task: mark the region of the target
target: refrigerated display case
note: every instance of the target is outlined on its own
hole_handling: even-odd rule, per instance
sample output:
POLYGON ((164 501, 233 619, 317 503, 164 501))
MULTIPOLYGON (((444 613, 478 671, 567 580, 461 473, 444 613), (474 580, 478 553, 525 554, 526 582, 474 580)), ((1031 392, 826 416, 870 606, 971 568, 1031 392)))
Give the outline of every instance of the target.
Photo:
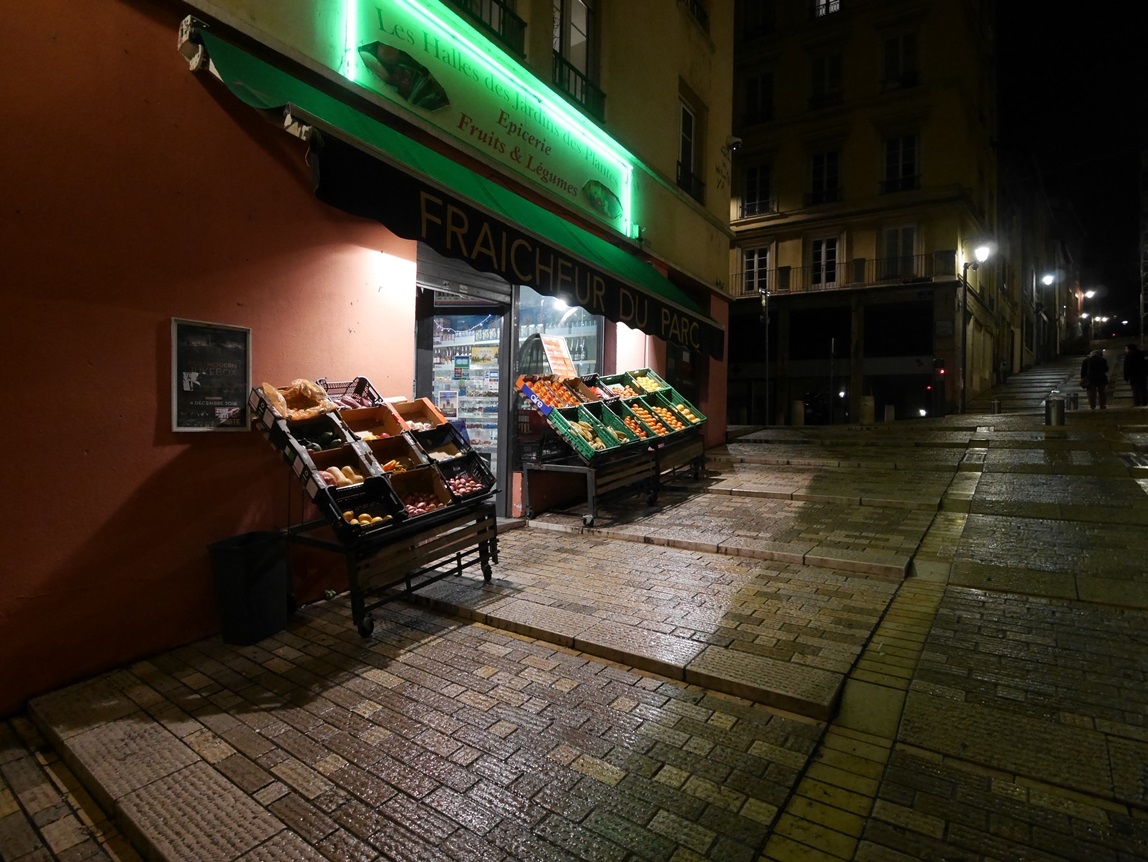
POLYGON ((431 381, 430 397, 447 419, 464 419, 471 447, 483 457, 494 474, 498 476, 499 414, 502 322, 501 317, 489 314, 450 315, 440 314, 433 317, 431 381))

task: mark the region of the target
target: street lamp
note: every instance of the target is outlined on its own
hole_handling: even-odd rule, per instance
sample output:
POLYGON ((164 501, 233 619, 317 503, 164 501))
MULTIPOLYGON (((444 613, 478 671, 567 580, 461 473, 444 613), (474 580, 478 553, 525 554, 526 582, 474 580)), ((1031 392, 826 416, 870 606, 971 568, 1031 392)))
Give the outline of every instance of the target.
POLYGON ((765 369, 765 425, 772 425, 770 414, 770 389, 771 383, 769 374, 770 370, 769 343, 769 329, 770 325, 769 314, 769 304, 770 292, 767 285, 758 289, 761 300, 761 319, 764 325, 765 369))
POLYGON ((967 346, 968 304, 968 296, 969 290, 967 274, 970 268, 976 271, 981 263, 985 262, 992 253, 992 248, 985 243, 976 247, 974 251, 975 260, 963 262, 962 269, 961 335, 959 393, 959 413, 964 414, 966 407, 967 346))

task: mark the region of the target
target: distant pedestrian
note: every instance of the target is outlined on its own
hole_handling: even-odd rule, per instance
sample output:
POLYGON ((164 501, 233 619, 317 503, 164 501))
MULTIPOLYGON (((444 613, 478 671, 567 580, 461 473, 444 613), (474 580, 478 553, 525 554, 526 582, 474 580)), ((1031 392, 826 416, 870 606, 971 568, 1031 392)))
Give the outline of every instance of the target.
POLYGON ((1098 402, 1101 409, 1106 409, 1106 391, 1108 384, 1108 376, 1109 367, 1101 349, 1096 349, 1083 360, 1081 368, 1081 381, 1087 390, 1090 409, 1096 409, 1098 402))
POLYGON ((1123 377, 1128 383, 1132 393, 1134 406, 1148 406, 1148 356, 1134 343, 1126 344, 1123 366, 1123 377))

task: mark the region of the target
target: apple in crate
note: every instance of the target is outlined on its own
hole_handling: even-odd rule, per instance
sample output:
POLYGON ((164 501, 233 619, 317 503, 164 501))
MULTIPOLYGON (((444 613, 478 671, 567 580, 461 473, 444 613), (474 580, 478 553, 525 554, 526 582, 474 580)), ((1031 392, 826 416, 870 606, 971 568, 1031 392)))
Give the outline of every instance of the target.
POLYGON ((403 498, 403 502, 407 514, 412 517, 428 513, 443 507, 445 504, 440 501, 433 493, 425 492, 415 492, 403 498))
POLYGON ((485 490, 485 485, 467 473, 462 473, 447 480, 447 483, 453 493, 458 497, 462 497, 481 492, 485 490))

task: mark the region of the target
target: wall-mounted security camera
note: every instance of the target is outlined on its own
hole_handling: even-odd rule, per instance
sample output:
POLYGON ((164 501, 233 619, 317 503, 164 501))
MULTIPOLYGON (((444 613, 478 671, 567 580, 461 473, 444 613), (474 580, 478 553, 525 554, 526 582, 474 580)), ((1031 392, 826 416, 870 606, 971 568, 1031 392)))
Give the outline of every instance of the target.
POLYGON ((731 152, 738 150, 742 145, 743 142, 741 138, 732 135, 726 138, 726 148, 731 152))

